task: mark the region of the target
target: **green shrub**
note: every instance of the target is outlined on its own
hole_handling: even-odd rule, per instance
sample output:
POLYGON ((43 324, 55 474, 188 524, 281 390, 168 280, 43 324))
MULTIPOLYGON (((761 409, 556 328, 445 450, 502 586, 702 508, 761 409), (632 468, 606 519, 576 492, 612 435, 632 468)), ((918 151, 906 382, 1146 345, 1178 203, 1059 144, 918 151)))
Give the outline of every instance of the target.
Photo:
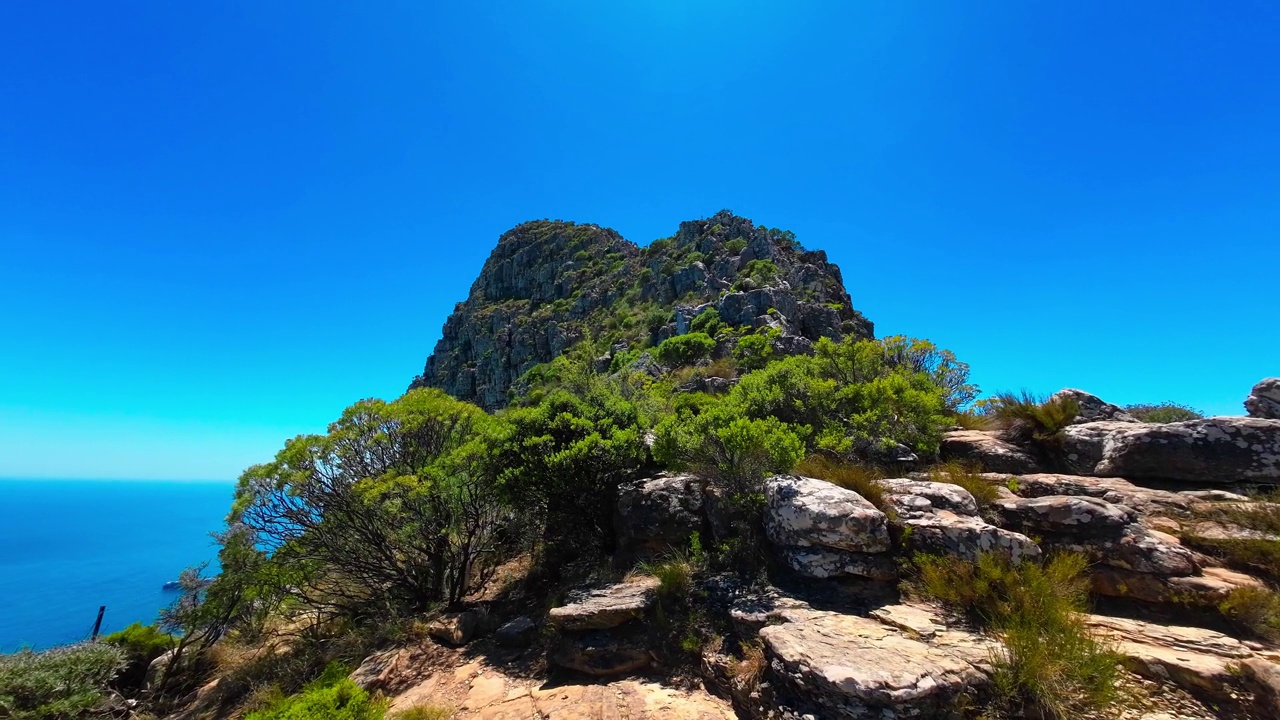
POLYGON ((320 678, 306 686, 302 692, 272 702, 268 707, 253 712, 246 716, 246 720, 383 720, 387 706, 386 701, 371 696, 347 677, 348 669, 338 664, 332 664, 320 678))
POLYGON ((1270 589, 1259 587, 1240 587, 1230 592, 1228 596, 1220 602, 1218 607, 1224 616, 1245 630, 1261 638, 1272 641, 1280 641, 1280 595, 1270 589))
POLYGON ((1067 397, 1043 400, 1025 391, 1019 394, 1009 392, 997 394, 989 401, 988 410, 992 417, 1003 426, 1007 437, 1015 441, 1032 441, 1043 444, 1054 444, 1060 437, 1061 431, 1072 423, 1079 413, 1079 405, 1075 399, 1067 397))
POLYGON ((743 288, 749 285, 753 287, 766 286, 776 281, 780 274, 778 267, 773 261, 765 259, 756 259, 748 262, 739 272, 739 281, 735 284, 735 288, 743 288))
POLYGON ((1134 404, 1125 406, 1126 412, 1143 422, 1152 423, 1169 423, 1200 419, 1204 417, 1203 413, 1188 406, 1170 402, 1165 402, 1156 404, 1134 404))
POLYGON ((709 307, 693 319, 690 324, 690 330, 694 333, 703 333, 711 337, 715 337, 719 332, 728 327, 721 319, 717 309, 713 307, 709 307))
POLYGON ((876 482, 883 478, 883 473, 877 468, 861 464, 837 461, 818 454, 811 454, 797 464, 794 471, 799 475, 824 480, 836 485, 855 492, 865 499, 878 507, 884 508, 885 489, 876 482))
POLYGON ((134 623, 123 630, 104 636, 103 641, 123 648, 130 659, 138 659, 148 662, 173 648, 176 643, 176 638, 172 635, 162 631, 154 625, 143 625, 139 623, 134 623))
POLYGON ((25 650, 9 655, 0 655, 0 716, 20 720, 59 720, 77 718, 100 701, 109 684, 123 668, 126 662, 124 651, 113 644, 93 643, 68 646, 39 652, 25 650))
POLYGON ((759 332, 741 337, 738 341, 733 351, 733 355, 739 366, 745 370, 757 370, 765 367, 773 357, 774 351, 774 342, 781 332, 774 328, 764 328, 759 332))
POLYGON ((962 487, 972 495, 980 508, 990 505, 1001 496, 998 486, 984 479, 976 468, 961 462, 952 461, 938 465, 929 471, 929 479, 934 482, 946 483, 962 487))
POLYGON ((715 341, 705 333, 699 332, 693 332, 688 334, 672 337, 662 342, 656 349, 655 353, 658 360, 663 364, 676 367, 691 365, 703 359, 707 358, 715 347, 715 341))
POLYGON ((1014 711, 1027 706, 1050 718, 1065 718, 1107 706, 1114 697, 1118 657, 1090 633, 1083 620, 1088 596, 1087 559, 1079 554, 1058 554, 1043 565, 1027 561, 1015 566, 1005 556, 983 553, 972 563, 952 557, 918 555, 915 560, 918 572, 914 590, 948 605, 997 633, 1005 648, 993 656, 993 678, 997 691, 995 712, 1014 711))
POLYGON ((702 475, 737 499, 761 493, 761 481, 770 475, 790 472, 803 455, 803 442, 794 431, 775 418, 753 419, 737 416, 729 405, 721 402, 698 415, 669 418, 658 426, 653 450, 655 459, 670 466, 688 468, 702 475))
POLYGON ((741 237, 735 237, 725 243, 725 250, 731 255, 738 255, 747 247, 748 241, 741 237))

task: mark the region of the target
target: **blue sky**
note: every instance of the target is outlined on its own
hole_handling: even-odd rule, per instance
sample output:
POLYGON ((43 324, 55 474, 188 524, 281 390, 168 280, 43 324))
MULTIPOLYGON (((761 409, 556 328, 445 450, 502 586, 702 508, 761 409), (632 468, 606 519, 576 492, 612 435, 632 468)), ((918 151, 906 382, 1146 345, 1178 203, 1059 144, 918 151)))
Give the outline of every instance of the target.
POLYGON ((288 435, 319 430, 356 398, 399 395, 422 364, 501 232, 522 220, 549 217, 605 224, 642 244, 725 207, 770 226, 787 228, 840 264, 855 304, 885 333, 928 337, 958 352, 985 390, 1082 387, 1117 403, 1170 400, 1234 415, 1254 381, 1280 372, 1280 81, 1280 9, 1262 2, 1004 3, 864 2, 530 2, 501 3, 157 2, 8 3, 0 12, 0 476, 234 478, 246 465, 269 458, 288 435))

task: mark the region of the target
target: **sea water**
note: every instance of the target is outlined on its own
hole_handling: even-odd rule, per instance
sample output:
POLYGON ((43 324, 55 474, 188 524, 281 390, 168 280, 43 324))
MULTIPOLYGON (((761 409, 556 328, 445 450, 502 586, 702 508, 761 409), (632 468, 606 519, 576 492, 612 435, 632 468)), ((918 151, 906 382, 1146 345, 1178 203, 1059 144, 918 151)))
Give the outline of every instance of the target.
POLYGON ((228 482, 85 480, 0 480, 0 652, 10 652, 25 646, 43 648, 88 639, 100 605, 106 607, 101 632, 117 631, 134 622, 153 623, 159 610, 173 601, 179 593, 161 589, 166 582, 176 580, 184 568, 208 561, 210 575, 215 571, 216 545, 210 534, 219 530, 229 509, 235 484, 228 482))

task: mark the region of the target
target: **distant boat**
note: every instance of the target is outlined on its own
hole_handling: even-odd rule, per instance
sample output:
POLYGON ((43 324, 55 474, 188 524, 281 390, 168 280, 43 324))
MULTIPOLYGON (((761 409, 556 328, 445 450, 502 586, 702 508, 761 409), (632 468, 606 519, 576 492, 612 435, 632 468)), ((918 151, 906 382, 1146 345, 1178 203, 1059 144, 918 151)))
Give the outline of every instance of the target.
MULTIPOLYGON (((162 591, 180 591, 184 589, 180 580, 175 580, 164 583, 162 587, 162 591)), ((207 587, 214 581, 207 579, 200 579, 197 583, 198 587, 203 588, 207 587)))

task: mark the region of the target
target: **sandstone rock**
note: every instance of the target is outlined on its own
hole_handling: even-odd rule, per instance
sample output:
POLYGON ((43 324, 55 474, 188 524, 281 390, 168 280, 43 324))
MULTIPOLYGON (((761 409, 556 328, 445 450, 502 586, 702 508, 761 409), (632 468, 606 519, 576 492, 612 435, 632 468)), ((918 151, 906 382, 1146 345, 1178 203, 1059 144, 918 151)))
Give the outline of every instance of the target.
POLYGON ((1003 499, 995 501, 992 506, 1001 518, 1000 526, 1034 534, 1050 533, 1068 536, 1078 541, 1110 537, 1118 538, 1126 528, 1136 520, 1136 516, 1123 508, 1092 497, 1082 496, 1045 496, 1029 498, 1003 499))
POLYGON ((765 482, 766 508, 764 522, 766 533, 771 541, 780 546, 805 547, 818 546, 860 553, 884 552, 890 548, 886 516, 856 493, 821 480, 791 476, 777 476, 765 482))
POLYGON ((1225 696, 1225 689, 1234 683, 1240 662, 1252 657, 1253 653, 1239 641, 1217 632, 1201 628, 1154 624, 1135 620, 1093 615, 1086 620, 1089 627, 1111 643, 1124 660, 1124 665, 1132 672, 1160 682, 1172 682, 1193 692, 1225 696))
POLYGON ((1099 421, 1113 421, 1135 423, 1139 421, 1118 406, 1108 403, 1093 395, 1084 391, 1076 389, 1064 389, 1050 396, 1049 401, 1071 399, 1075 400, 1079 407, 1079 413, 1072 424, 1080 424, 1099 421))
POLYGON ((500 626, 494 636, 496 642, 501 645, 515 647, 526 646, 533 641, 537 633, 537 624, 527 616, 520 616, 500 626))
POLYGON ((1174 492, 1137 486, 1121 478, 1105 478, 1043 473, 1036 473, 999 480, 1003 485, 1011 479, 1018 495, 1024 497, 1039 497, 1053 495, 1066 495, 1095 497, 1116 505, 1124 505, 1143 515, 1160 514, 1184 516, 1192 510, 1195 498, 1186 492, 1174 492))
POLYGON ((832 548, 785 546, 778 548, 778 552, 789 567, 801 576, 816 579, 855 577, 883 581, 895 580, 897 576, 896 567, 891 557, 882 553, 856 553, 832 548))
POLYGON ((659 583, 656 578, 643 576, 604 588, 589 591, 572 596, 573 602, 551 610, 549 614, 550 621, 560 629, 574 631, 614 628, 631 620, 642 618, 655 599, 659 583))
POLYGON ((703 482, 692 475, 661 475, 620 488, 615 523, 621 548, 624 553, 631 555, 656 555, 668 550, 686 545, 692 533, 701 530, 704 504, 703 482))
POLYGON ((1280 419, 1280 377, 1265 378, 1255 385, 1244 404, 1248 416, 1256 418, 1271 419, 1275 420, 1280 419))
POLYGON ((460 646, 469 642, 479 623, 479 615, 471 610, 458 613, 451 613, 443 615, 431 623, 428 627, 428 635, 440 641, 455 646, 460 646))
POLYGON ((813 610, 792 622, 766 627, 759 632, 772 663, 772 676, 826 718, 905 717, 946 717, 960 693, 988 682, 984 667, 996 646, 986 638, 958 631, 934 630, 927 642, 895 627, 869 618, 813 610))
POLYGON ((1098 565, 1091 568, 1090 577, 1092 590, 1095 594, 1103 596, 1134 599, 1153 603, 1172 603, 1182 606, 1210 608, 1215 606, 1233 590, 1242 587, 1258 587, 1262 584, 1256 579, 1244 574, 1216 567, 1204 567, 1199 575, 1167 577, 1149 573, 1136 572, 1105 565, 1098 565))
POLYGON ((1146 424, 1112 433, 1104 443, 1103 458, 1094 469, 1094 474, 1203 483, 1272 482, 1280 481, 1280 420, 1232 417, 1218 417, 1168 424, 1146 424))
POLYGON ((998 437, 995 433, 972 430, 956 430, 945 433, 941 446, 941 455, 944 460, 956 460, 977 463, 984 471, 1015 474, 1039 472, 1040 468, 1035 458, 1024 450, 998 437))
POLYGON ((651 659, 644 634, 640 632, 620 632, 615 629, 610 631, 595 630, 561 636, 549 658, 556 665, 592 676, 603 677, 635 672, 647 668, 651 659))

